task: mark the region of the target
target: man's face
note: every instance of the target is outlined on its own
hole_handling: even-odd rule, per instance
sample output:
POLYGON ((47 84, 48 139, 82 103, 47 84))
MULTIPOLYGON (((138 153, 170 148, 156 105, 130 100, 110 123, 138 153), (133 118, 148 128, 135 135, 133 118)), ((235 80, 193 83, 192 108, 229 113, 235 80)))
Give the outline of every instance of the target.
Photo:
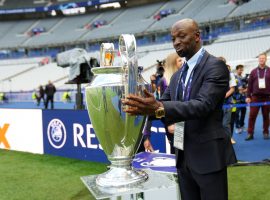
POLYGON ((171 33, 173 45, 177 53, 180 57, 186 57, 188 61, 196 52, 198 50, 197 47, 197 46, 200 41, 200 35, 198 31, 192 29, 192 27, 188 27, 184 24, 182 25, 181 23, 172 27, 171 33))
POLYGON ((266 63, 267 58, 266 57, 265 55, 260 55, 259 58, 259 64, 260 66, 264 66, 266 63))
POLYGON ((237 75, 241 76, 243 72, 243 68, 238 68, 237 71, 237 75))

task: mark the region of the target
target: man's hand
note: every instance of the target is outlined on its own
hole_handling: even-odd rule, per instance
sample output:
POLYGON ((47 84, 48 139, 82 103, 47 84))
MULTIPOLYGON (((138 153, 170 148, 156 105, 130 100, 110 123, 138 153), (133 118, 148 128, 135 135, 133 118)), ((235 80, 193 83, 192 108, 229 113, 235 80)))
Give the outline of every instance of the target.
POLYGON ((146 152, 153 152, 154 150, 149 139, 147 138, 144 142, 144 147, 146 152))
POLYGON ((127 95, 126 99, 122 99, 122 103, 127 106, 124 108, 124 112, 126 112, 132 115, 155 115, 155 111, 160 107, 163 107, 163 104, 155 99, 154 95, 150 93, 145 89, 144 91, 145 97, 143 97, 132 94, 127 95))
POLYGON ((246 98, 246 103, 249 103, 247 104, 251 103, 251 98, 246 98))

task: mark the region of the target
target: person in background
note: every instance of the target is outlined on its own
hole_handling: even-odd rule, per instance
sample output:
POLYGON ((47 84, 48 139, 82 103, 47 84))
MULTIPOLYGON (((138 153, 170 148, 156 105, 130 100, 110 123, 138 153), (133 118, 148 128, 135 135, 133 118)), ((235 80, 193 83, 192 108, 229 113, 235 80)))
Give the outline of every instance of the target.
POLYGON ((160 80, 163 76, 164 72, 164 61, 161 61, 157 60, 156 73, 151 75, 150 77, 151 85, 151 90, 154 94, 157 100, 158 98, 159 100, 160 94, 163 94, 163 88, 162 88, 159 86, 160 80), (158 89, 159 87, 159 91, 158 89))
MULTIPOLYGON (((237 81, 237 87, 236 91, 233 96, 236 101, 236 104, 244 104, 246 99, 247 85, 247 76, 245 77, 242 76, 242 74, 244 70, 244 66, 240 64, 236 66, 236 72, 235 76, 237 81)), ((244 131, 244 127, 245 123, 244 123, 246 112, 247 107, 240 107, 236 109, 235 123, 236 129, 236 131, 235 132, 240 134, 241 133, 244 131)))
POLYGON ((43 86, 41 84, 38 89, 37 100, 37 106, 39 106, 42 98, 43 101, 44 106, 45 105, 44 92, 43 86))
MULTIPOLYGON (((153 74, 150 76, 151 86, 150 90, 154 95, 156 99, 159 99, 161 93, 162 95, 163 93, 163 85, 161 89, 160 85, 160 80, 161 80, 164 74, 164 61, 161 61, 157 60, 156 70, 155 74, 153 74)), ((153 152, 154 150, 150 142, 151 130, 152 124, 152 120, 151 118, 147 118, 142 132, 143 134, 143 139, 141 144, 139 147, 138 152, 147 151, 153 152)))
MULTIPOLYGON (((259 60, 259 64, 256 68, 251 71, 248 83, 248 87, 247 94, 246 103, 254 103, 269 102, 270 100, 270 70, 268 66, 266 64, 267 59, 267 55, 265 53, 261 53, 263 54, 260 54, 258 60, 259 60)), ((263 138, 265 139, 269 139, 269 105, 264 105, 262 106, 251 106, 249 116, 247 133, 248 133, 246 140, 245 138, 246 141, 253 140, 254 138, 254 128, 256 119, 260 108, 262 108, 263 124, 263 138)))
POLYGON ((31 96, 32 97, 32 101, 33 99, 36 103, 37 105, 38 98, 38 94, 36 89, 34 89, 31 96))
MULTIPOLYGON (((235 90, 236 84, 235 76, 234 75, 231 71, 231 68, 228 64, 227 67, 228 68, 230 77, 229 82, 229 86, 225 96, 224 103, 225 105, 229 105, 234 103, 232 97, 233 94, 235 90)), ((231 139, 231 143, 234 144, 235 144, 235 140, 232 137, 233 134, 231 124, 232 108, 230 107, 228 108, 223 108, 223 125, 227 133, 230 137, 231 139)), ((219 59, 223 61, 226 65, 226 61, 224 57, 219 57, 219 59)))
POLYGON ((198 24, 193 19, 182 19, 173 24, 171 31, 172 40, 174 48, 180 57, 185 57, 186 61, 181 68, 172 77, 169 85, 159 101, 155 99, 153 94, 144 89, 145 96, 141 96, 133 94, 127 95, 125 99, 122 99, 122 103, 128 106, 123 110, 130 115, 146 115, 155 117, 164 121, 166 125, 175 124, 174 138, 174 142, 176 158, 176 165, 181 197, 182 200, 208 199, 223 200, 228 200, 227 166, 236 162, 235 153, 229 138, 222 124, 222 108, 226 92, 229 86, 229 71, 224 62, 211 55, 203 48, 198 24))
POLYGON ((62 99, 64 103, 70 103, 71 101, 71 95, 69 91, 68 90, 64 92, 63 91, 62 99))
MULTIPOLYGON (((170 53, 165 60, 164 68, 164 72, 163 77, 162 77, 157 85, 157 89, 159 92, 159 93, 161 97, 163 93, 170 83, 170 79, 173 74, 179 70, 182 65, 184 61, 177 53, 170 53)), ((175 152, 173 145, 173 137, 174 129, 175 125, 173 123, 172 125, 166 126, 165 125, 166 135, 167 136, 170 146, 170 150, 173 155, 175 152)), ((149 136, 145 138, 144 145, 146 151, 153 151, 153 148, 150 141, 150 134, 147 135, 149 136)), ((148 126, 149 131, 146 132, 150 133, 151 131, 151 125, 150 127, 148 126)))
POLYGON ((8 103, 8 99, 4 92, 0 92, 0 103, 8 103))
POLYGON ((49 108, 48 107, 48 104, 50 100, 51 108, 52 109, 54 109, 54 95, 56 91, 56 89, 52 82, 50 81, 48 81, 48 83, 45 87, 46 100, 45 103, 45 109, 49 108))

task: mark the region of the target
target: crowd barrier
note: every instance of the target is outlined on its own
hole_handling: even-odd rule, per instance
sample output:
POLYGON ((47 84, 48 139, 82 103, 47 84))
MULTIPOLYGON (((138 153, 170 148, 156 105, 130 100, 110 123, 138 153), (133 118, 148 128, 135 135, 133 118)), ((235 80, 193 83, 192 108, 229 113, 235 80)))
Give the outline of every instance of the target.
MULTIPOLYGON (((107 163, 108 161, 106 156, 95 135, 94 130, 89 118, 86 110, 50 110, 28 109, 0 109, 0 148, 19 151, 43 154, 48 154, 77 159, 107 163)), ((166 143, 165 134, 165 129, 160 121, 157 120, 152 123, 152 135, 151 140, 155 149, 162 153, 166 153, 169 149, 169 145, 166 143)))
POLYGON ((223 108, 235 108, 248 107, 261 106, 270 105, 270 102, 259 102, 257 103, 252 103, 244 104, 246 103, 237 104, 239 103, 235 104, 225 104, 224 103, 223 108))

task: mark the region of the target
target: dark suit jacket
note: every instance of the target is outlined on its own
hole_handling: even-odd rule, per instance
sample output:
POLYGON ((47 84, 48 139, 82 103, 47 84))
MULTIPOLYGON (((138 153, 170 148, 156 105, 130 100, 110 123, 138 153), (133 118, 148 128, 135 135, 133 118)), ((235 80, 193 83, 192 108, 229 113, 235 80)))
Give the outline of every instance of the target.
POLYGON ((211 55, 207 52, 205 52, 200 63, 196 65, 191 85, 190 100, 185 102, 178 100, 174 100, 178 92, 176 90, 180 74, 180 70, 172 76, 169 86, 164 93, 161 99, 165 109, 165 116, 164 121, 167 125, 185 120, 184 139, 184 151, 178 150, 176 151, 177 168, 182 168, 186 165, 199 174, 205 174, 221 170, 228 165, 236 162, 236 157, 229 137, 226 133, 222 125, 222 119, 223 115, 222 108, 224 98, 229 86, 229 72, 224 62, 211 55))

